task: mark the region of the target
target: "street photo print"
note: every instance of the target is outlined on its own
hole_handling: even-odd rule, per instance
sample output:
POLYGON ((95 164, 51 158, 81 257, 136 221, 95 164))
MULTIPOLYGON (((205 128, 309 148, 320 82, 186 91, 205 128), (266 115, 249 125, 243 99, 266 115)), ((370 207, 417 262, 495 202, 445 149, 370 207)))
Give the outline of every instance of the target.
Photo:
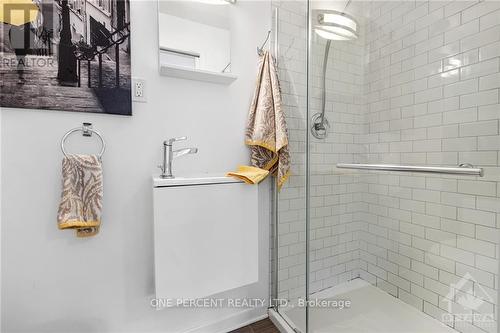
POLYGON ((37 109, 101 113, 123 115, 132 115, 131 84, 130 25, 130 0, 0 0, 0 107, 37 109))

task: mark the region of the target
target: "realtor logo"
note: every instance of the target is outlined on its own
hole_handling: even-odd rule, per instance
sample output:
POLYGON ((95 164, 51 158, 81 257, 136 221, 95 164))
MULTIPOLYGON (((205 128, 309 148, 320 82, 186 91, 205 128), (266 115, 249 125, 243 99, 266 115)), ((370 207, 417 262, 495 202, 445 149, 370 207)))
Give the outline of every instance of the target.
POLYGON ((494 321, 494 313, 480 313, 479 309, 486 303, 494 304, 494 300, 489 294, 470 273, 466 273, 457 283, 451 283, 449 292, 443 300, 443 302, 447 303, 447 314, 443 314, 442 318, 443 322, 451 322, 455 321, 455 323, 462 321, 467 322, 482 323, 494 321), (460 310, 457 309, 457 304, 460 308, 460 310))

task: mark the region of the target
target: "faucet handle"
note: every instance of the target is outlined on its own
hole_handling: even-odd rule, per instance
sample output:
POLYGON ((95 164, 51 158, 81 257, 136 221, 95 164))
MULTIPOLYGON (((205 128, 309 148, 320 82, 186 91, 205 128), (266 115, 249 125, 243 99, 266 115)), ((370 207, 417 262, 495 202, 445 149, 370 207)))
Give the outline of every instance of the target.
POLYGON ((186 136, 182 136, 184 137, 171 138, 165 141, 164 144, 168 145, 172 145, 174 142, 178 141, 182 141, 187 140, 187 137, 186 136))

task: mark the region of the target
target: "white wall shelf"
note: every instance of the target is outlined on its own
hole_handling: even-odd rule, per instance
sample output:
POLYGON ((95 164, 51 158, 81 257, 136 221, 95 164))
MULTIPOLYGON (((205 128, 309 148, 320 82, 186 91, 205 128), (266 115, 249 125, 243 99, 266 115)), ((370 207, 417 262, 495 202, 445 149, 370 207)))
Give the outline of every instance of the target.
POLYGON ((185 67, 168 64, 160 64, 160 75, 167 76, 200 81, 210 82, 220 84, 229 85, 237 79, 236 75, 229 73, 220 73, 208 71, 200 70, 193 69, 185 67))

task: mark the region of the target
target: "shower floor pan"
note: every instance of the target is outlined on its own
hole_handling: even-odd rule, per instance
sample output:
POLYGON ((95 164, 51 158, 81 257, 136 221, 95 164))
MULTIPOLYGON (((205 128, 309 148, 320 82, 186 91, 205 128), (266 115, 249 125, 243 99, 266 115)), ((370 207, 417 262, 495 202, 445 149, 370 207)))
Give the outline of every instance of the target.
MULTIPOLYGON (((315 307, 309 310, 310 333, 457 333, 457 331, 422 312, 361 279, 353 280, 314 294, 312 298, 336 300, 351 300, 350 308, 339 309, 315 307)), ((281 311, 282 316, 288 323, 292 323, 300 332, 305 332, 305 309, 296 307, 287 309, 281 311)))

